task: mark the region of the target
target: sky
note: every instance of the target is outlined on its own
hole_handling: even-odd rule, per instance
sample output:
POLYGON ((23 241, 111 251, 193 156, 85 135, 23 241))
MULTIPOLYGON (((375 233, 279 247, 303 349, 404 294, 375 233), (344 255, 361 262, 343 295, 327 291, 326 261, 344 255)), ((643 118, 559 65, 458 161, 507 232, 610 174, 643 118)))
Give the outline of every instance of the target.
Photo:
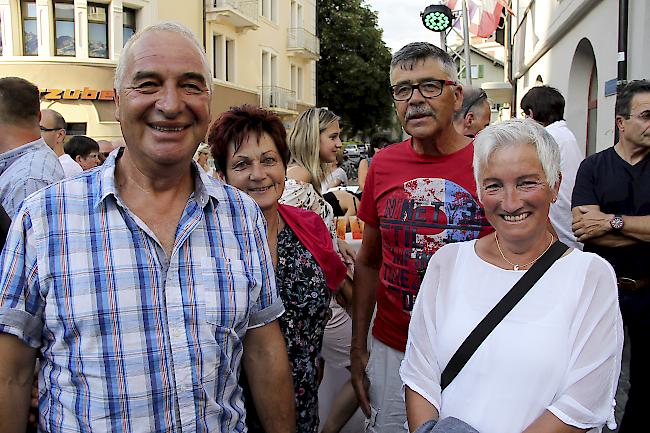
POLYGON ((428 5, 435 2, 431 0, 366 0, 365 4, 378 13, 379 27, 383 29, 383 38, 386 44, 393 53, 403 46, 410 42, 419 41, 429 41, 439 46, 439 35, 424 28, 421 21, 420 14, 428 5))

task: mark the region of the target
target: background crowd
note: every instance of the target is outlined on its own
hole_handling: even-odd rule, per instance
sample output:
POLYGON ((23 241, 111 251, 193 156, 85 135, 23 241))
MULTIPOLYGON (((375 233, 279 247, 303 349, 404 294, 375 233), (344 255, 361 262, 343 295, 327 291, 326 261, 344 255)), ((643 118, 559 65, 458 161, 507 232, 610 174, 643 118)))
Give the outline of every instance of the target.
POLYGON ((37 87, 19 77, 0 78, 0 225, 3 247, 0 263, 0 432, 73 431, 339 432, 359 406, 365 416, 365 432, 576 433, 616 429, 615 404, 625 325, 631 349, 630 388, 619 432, 644 432, 643 409, 648 389, 643 338, 650 306, 650 190, 650 82, 634 80, 620 90, 616 108, 617 145, 584 159, 564 118, 565 98, 549 86, 534 87, 521 99, 522 117, 490 125, 490 103, 484 90, 460 86, 454 62, 447 53, 426 42, 408 44, 393 55, 389 77, 395 110, 408 139, 392 144, 378 133, 360 166, 358 194, 332 189, 350 182, 343 169, 340 117, 327 108, 310 108, 301 114, 289 132, 274 113, 252 105, 237 106, 213 118, 210 112, 211 72, 196 36, 179 24, 162 23, 140 31, 126 42, 115 76, 116 114, 125 142, 114 143, 77 135, 66 140, 66 121, 57 111, 41 109, 37 87), (349 371, 350 380, 338 391, 327 419, 319 419, 318 391, 325 364, 349 371), (356 215, 366 224, 359 246, 336 236, 337 218, 356 215))

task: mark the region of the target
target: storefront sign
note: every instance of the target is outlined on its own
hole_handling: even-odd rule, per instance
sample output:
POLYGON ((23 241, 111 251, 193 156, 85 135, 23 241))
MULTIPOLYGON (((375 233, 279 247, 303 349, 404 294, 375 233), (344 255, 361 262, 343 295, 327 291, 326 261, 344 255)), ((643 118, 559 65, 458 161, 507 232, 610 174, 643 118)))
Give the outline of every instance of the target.
POLYGON ((96 90, 85 87, 82 89, 56 89, 52 88, 44 89, 40 89, 41 99, 48 100, 89 100, 112 101, 114 100, 114 90, 96 90))

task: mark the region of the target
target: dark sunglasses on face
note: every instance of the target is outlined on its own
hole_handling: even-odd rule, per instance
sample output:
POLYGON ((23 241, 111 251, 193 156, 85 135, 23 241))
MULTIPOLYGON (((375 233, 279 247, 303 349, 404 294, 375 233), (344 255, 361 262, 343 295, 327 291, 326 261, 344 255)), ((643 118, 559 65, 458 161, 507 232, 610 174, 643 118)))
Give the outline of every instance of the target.
POLYGON ((39 125, 40 130, 44 132, 58 131, 59 129, 63 129, 61 128, 47 128, 43 126, 39 125))

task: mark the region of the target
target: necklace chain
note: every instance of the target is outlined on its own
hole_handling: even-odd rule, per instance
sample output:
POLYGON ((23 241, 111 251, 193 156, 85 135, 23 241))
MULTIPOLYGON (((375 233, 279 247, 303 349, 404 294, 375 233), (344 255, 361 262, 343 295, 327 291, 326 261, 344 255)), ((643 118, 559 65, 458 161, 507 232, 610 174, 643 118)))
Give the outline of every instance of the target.
POLYGON ((530 262, 523 264, 516 264, 507 259, 504 254, 500 247, 497 234, 495 231, 495 239, 497 248, 500 254, 504 261, 513 266, 513 270, 517 271, 521 268, 529 266, 533 264, 538 260, 549 250, 553 243, 553 234, 550 235, 550 240, 549 244, 543 252, 536 258, 530 262))

